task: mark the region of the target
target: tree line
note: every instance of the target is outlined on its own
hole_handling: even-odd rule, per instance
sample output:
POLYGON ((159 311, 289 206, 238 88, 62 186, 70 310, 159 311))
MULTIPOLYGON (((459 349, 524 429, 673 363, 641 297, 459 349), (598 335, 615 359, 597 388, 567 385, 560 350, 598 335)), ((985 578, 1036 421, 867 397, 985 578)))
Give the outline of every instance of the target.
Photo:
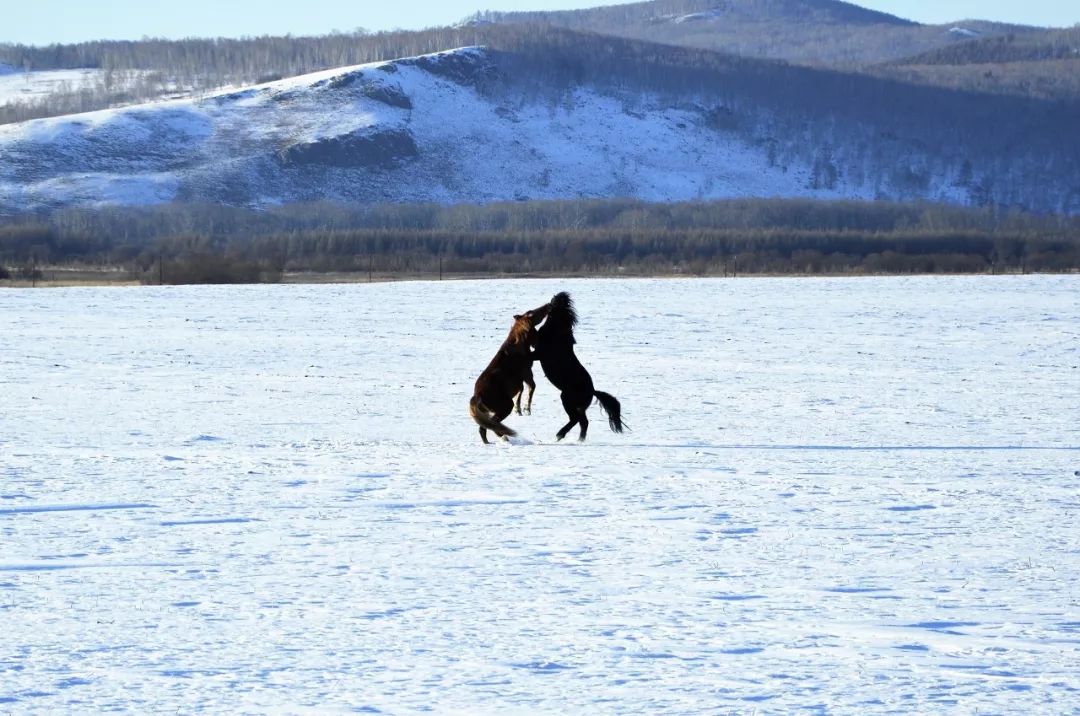
POLYGON ((1071 28, 1049 29, 1035 32, 1011 33, 988 38, 981 38, 937 48, 922 54, 896 61, 897 65, 933 65, 996 64, 1074 59, 1080 54, 1080 24, 1071 28))
POLYGON ((150 282, 213 282, 274 280, 286 271, 469 275, 524 274, 547 275, 727 275, 733 273, 906 273, 1080 270, 1080 219, 1015 215, 940 206, 790 200, 740 200, 665 204, 624 201, 528 202, 469 206, 401 205, 362 207, 343 205, 301 205, 262 211, 214 206, 173 205, 140 209, 66 210, 47 217, 20 216, 0 226, 0 263, 11 273, 25 272, 41 265, 120 266, 150 282))

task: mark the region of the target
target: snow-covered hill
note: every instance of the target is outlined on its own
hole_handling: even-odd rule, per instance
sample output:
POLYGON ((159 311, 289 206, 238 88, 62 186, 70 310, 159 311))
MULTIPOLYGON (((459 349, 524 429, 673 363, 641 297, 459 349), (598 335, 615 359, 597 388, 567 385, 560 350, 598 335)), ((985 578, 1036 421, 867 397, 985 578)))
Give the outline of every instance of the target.
MULTIPOLYGON (((894 120, 888 110, 868 113, 859 97, 836 109, 794 84, 789 95, 782 82, 817 81, 811 70, 785 76, 782 68, 736 87, 730 75, 718 75, 699 90, 650 94, 616 75, 607 81, 582 81, 553 89, 521 69, 523 62, 477 46, 428 55, 330 70, 194 99, 183 99, 0 126, 0 213, 71 205, 136 204, 185 201, 254 206, 323 200, 361 202, 482 202, 502 200, 631 197, 659 201, 746 197, 799 197, 924 200, 964 204, 997 203, 1051 211, 1080 211, 1080 191, 1073 191, 1073 165, 1021 140, 1003 148, 981 134, 957 144, 951 118, 925 120, 925 111, 894 120), (777 84, 771 97, 744 88, 777 84)), ((972 106, 1016 119, 1024 111, 981 104, 972 106)), ((1031 138, 1047 134, 1010 119, 1031 138)))
POLYGON ((367 201, 458 201, 626 196, 663 200, 744 196, 845 196, 860 193, 854 188, 811 189, 810 167, 771 166, 765 150, 714 128, 704 107, 676 107, 646 99, 631 106, 612 96, 581 88, 556 104, 546 101, 504 101, 476 89, 494 69, 483 49, 466 48, 433 55, 326 71, 203 98, 172 101, 29 122, 0 127, 0 205, 25 208, 64 204, 149 203, 180 199, 252 205, 328 199, 367 201))

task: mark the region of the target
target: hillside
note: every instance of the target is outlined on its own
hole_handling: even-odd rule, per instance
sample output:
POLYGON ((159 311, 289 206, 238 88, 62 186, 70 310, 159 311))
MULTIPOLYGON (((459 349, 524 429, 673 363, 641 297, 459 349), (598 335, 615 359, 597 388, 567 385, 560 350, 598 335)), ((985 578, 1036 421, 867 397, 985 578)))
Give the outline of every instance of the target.
POLYGON ((42 47, 0 43, 0 124, 131 105, 162 99, 204 95, 227 87, 235 88, 324 70, 429 53, 467 45, 482 45, 515 50, 504 38, 525 33, 547 34, 554 28, 734 54, 853 71, 930 86, 1052 99, 1080 99, 1073 64, 1077 56, 1076 30, 1053 30, 997 24, 973 20, 938 26, 926 26, 835 0, 653 0, 644 2, 574 11, 535 13, 480 13, 456 28, 436 28, 419 32, 343 33, 312 37, 187 38, 182 40, 98 41, 42 47), (981 65, 1011 62, 1005 73, 981 65))
POLYGON ((1013 96, 1071 104, 1080 101, 1080 57, 1071 59, 1053 59, 1026 61, 949 64, 937 63, 923 65, 911 63, 893 64, 872 68, 868 71, 873 75, 903 82, 967 92, 1013 96))
POLYGON ((872 74, 908 82, 968 91, 1030 97, 1054 101, 1073 102, 1080 100, 1080 28, 1050 29, 985 38, 977 37, 924 53, 890 62, 868 69, 872 74))
POLYGON ((544 24, 661 43, 728 52, 751 57, 782 59, 805 64, 853 67, 907 57, 965 42, 973 37, 988 37, 1033 32, 1037 29, 975 20, 936 26, 920 24, 837 0, 651 0, 644 2, 579 10, 544 12, 480 12, 468 20, 473 23, 544 24))
POLYGON ((141 204, 177 200, 252 205, 311 200, 446 202, 589 196, 632 196, 660 200, 713 196, 800 195, 840 196, 836 189, 811 189, 805 168, 770 167, 763 152, 735 138, 719 143, 704 111, 658 106, 635 108, 587 89, 567 94, 554 105, 541 101, 518 103, 481 95, 476 87, 497 72, 489 54, 473 47, 434 55, 316 73, 196 100, 181 100, 0 127, 0 204, 24 208, 91 203, 141 204))
POLYGON ((1048 29, 1017 34, 1013 33, 991 37, 978 37, 897 61, 895 65, 943 65, 996 64, 1075 59, 1080 58, 1080 27, 1058 29, 1048 29))
MULTIPOLYGON (((862 76, 549 29, 489 28, 471 34, 488 40, 487 46, 326 71, 208 96, 0 126, 0 207, 10 212, 75 204, 198 201, 250 206, 329 199, 370 203, 431 201, 443 203, 590 197, 631 197, 661 201, 749 196, 914 199, 973 205, 998 205, 1053 212, 1080 212, 1076 106, 933 89, 862 76)), ((462 39, 472 33, 455 31, 442 40, 462 39)))

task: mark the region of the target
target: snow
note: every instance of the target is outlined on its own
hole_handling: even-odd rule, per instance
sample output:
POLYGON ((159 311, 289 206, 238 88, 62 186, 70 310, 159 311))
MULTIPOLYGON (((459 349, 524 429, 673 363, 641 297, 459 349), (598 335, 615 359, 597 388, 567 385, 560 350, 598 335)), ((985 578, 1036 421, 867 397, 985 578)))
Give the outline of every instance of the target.
POLYGON ((949 29, 949 33, 955 36, 966 38, 971 38, 980 37, 982 33, 963 27, 957 26, 949 29))
POLYGON ((682 24, 688 22, 694 22, 698 21, 711 20, 721 17, 727 11, 723 8, 715 8, 707 11, 686 14, 674 17, 673 22, 677 24, 682 24))
POLYGON ((123 204, 128 205, 143 205, 166 202, 174 196, 177 190, 177 178, 169 174, 145 174, 138 177, 131 177, 108 173, 90 174, 71 175, 56 179, 41 182, 34 186, 35 191, 48 196, 63 195, 75 198, 79 203, 86 206, 123 204))
POLYGON ((156 81, 163 95, 167 93, 173 95, 191 93, 191 89, 172 79, 163 83, 158 78, 160 73, 150 70, 123 70, 110 72, 96 68, 83 68, 52 70, 33 70, 29 72, 17 67, 0 63, 0 105, 19 103, 37 102, 53 94, 87 91, 99 91, 106 84, 115 92, 133 87, 148 80, 156 81))
POLYGON ((9 65, 0 65, 0 105, 21 101, 39 100, 49 95, 62 91, 75 91, 96 86, 104 75, 104 71, 97 69, 81 69, 47 70, 26 72, 9 65))
POLYGON ((1077 276, 835 279, 539 280, 302 286, 16 289, 1 291, 0 388, 5 396, 0 459, 0 704, 19 713, 128 711, 147 712, 623 713, 836 712, 1068 713, 1080 709, 1080 608, 1077 603, 1080 323, 1077 276), (507 420, 523 437, 517 444, 482 445, 466 410, 473 382, 510 329, 511 315, 569 289, 581 313, 578 351, 600 388, 620 398, 631 433, 611 434, 595 405, 587 443, 552 441, 565 418, 553 388, 540 376, 532 415, 507 420))

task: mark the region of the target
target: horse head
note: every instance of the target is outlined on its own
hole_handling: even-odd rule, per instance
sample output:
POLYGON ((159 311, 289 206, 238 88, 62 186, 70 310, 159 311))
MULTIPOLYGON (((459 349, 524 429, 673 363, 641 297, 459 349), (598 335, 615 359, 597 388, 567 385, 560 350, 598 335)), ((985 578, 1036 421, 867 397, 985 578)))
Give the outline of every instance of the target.
POLYGON ((573 301, 568 293, 564 291, 555 294, 548 305, 552 316, 571 329, 577 324, 578 318, 573 301))
POLYGON ((526 336, 530 344, 534 343, 537 333, 536 327, 547 318, 550 308, 549 304, 546 304, 538 308, 527 311, 523 314, 514 316, 514 325, 512 330, 512 334, 526 336))

